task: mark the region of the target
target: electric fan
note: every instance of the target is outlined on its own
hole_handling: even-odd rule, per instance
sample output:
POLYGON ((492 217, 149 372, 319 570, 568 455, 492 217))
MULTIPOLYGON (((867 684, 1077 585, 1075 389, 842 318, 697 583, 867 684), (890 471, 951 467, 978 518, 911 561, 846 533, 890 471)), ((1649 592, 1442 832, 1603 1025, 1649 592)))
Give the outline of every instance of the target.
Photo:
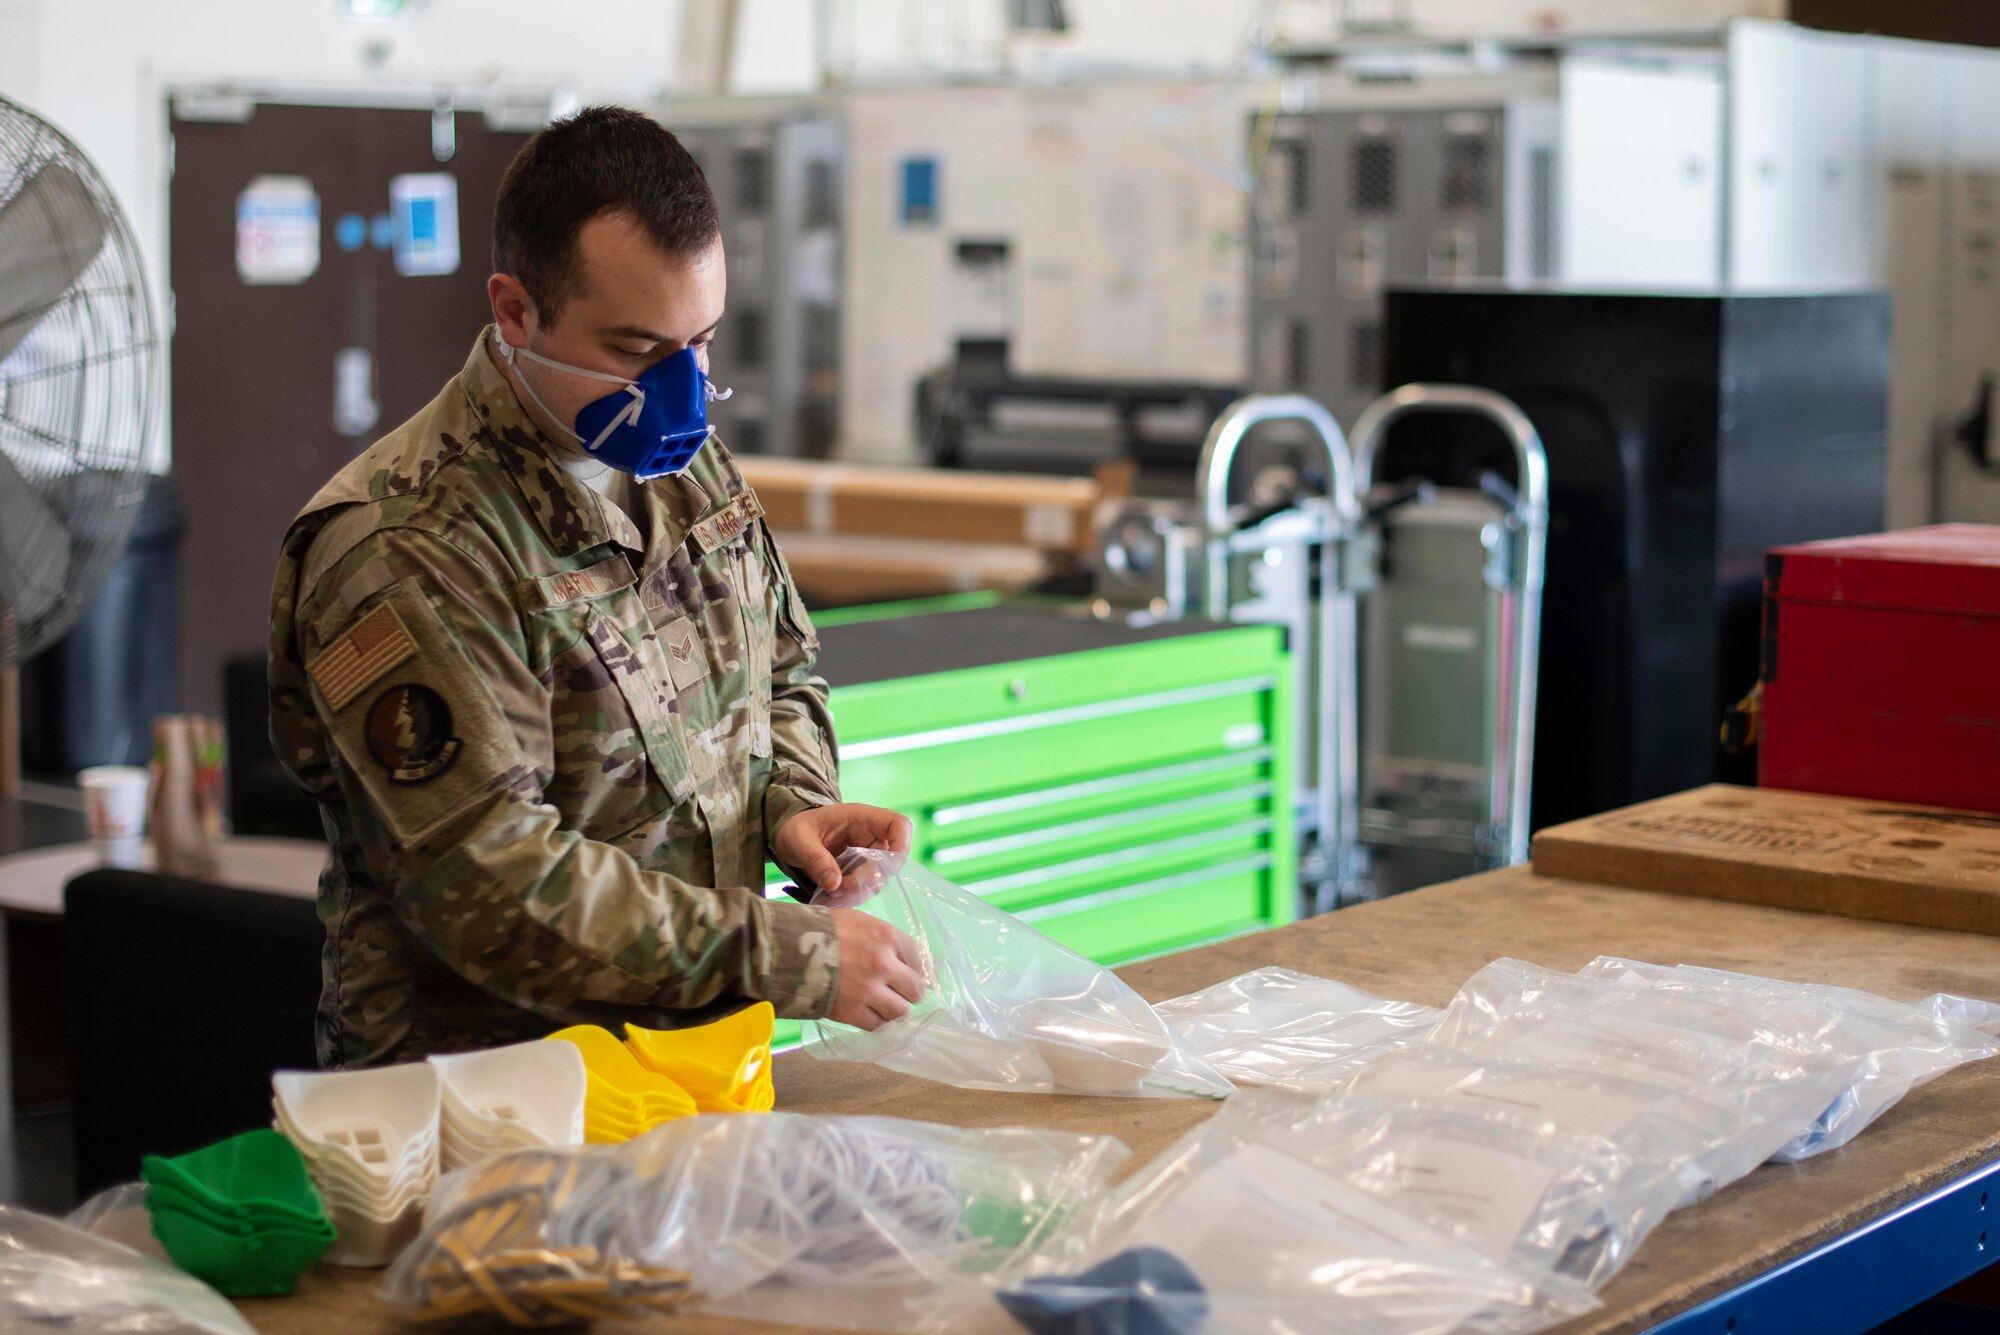
POLYGON ((50 124, 0 97, 0 670, 16 665, 58 640, 91 602, 123 549, 147 486, 143 455, 159 410, 160 342, 135 241, 108 186, 76 146, 50 124))

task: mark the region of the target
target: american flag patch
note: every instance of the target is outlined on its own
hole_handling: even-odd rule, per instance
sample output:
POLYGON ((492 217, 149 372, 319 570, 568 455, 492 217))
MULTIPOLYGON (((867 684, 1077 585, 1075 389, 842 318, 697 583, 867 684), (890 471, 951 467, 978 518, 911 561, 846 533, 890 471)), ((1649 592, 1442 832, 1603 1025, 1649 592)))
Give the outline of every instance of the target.
POLYGON ((388 670, 415 652, 416 646, 392 607, 384 603, 328 646, 308 666, 308 672, 331 708, 337 711, 388 670))

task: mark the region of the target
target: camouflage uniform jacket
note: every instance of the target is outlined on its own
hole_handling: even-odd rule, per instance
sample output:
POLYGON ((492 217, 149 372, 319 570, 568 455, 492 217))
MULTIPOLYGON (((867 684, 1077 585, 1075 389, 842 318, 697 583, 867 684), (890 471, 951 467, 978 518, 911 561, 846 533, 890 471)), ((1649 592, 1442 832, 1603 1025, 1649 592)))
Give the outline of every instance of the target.
POLYGON ((839 800, 826 684, 814 675, 817 639, 754 496, 720 443, 711 441, 686 473, 639 486, 646 534, 561 467, 487 353, 484 334, 460 374, 420 413, 342 469, 299 514, 285 539, 275 584, 269 666, 272 741, 293 778, 320 803, 333 852, 317 900, 327 930, 318 1036, 324 1066, 363 1066, 523 1039, 578 1022, 684 1026, 764 998, 786 1017, 820 1017, 832 1002, 838 957, 829 913, 761 897, 768 835, 799 810, 839 800))

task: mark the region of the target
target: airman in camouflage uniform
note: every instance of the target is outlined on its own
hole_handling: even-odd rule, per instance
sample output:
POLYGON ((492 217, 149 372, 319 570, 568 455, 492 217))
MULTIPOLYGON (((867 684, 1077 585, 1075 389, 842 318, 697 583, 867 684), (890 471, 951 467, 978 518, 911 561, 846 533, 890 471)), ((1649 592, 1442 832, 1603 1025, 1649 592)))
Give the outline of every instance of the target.
POLYGON ((767 857, 823 891, 843 885, 836 854, 851 845, 908 850, 911 823, 893 811, 838 801, 833 733, 811 625, 749 487, 713 439, 683 469, 639 481, 634 472, 685 421, 668 386, 689 357, 703 371, 727 301, 718 207, 697 163, 667 129, 636 110, 595 106, 532 135, 503 177, 494 215, 493 323, 438 399, 341 471, 296 519, 283 546, 274 596, 270 669, 273 743, 295 779, 321 803, 333 855, 319 894, 326 927, 319 1055, 327 1066, 366 1065, 518 1040, 575 1022, 682 1026, 764 998, 782 1015, 875 1027, 905 1015, 922 994, 921 949, 886 923, 859 910, 765 901, 760 890, 767 857), (612 422, 584 438, 576 423, 609 404, 612 422))
POLYGON ((459 375, 426 409, 344 468, 304 509, 286 536, 275 586, 270 664, 273 742, 298 783, 322 802, 333 852, 318 901, 328 930, 319 1041, 324 1065, 355 1066, 524 1039, 568 1023, 621 1020, 672 1028, 762 997, 791 1018, 825 1014, 835 982, 835 937, 829 911, 761 898, 767 832, 803 808, 839 801, 826 684, 813 674, 817 638, 751 491, 719 442, 710 441, 687 473, 643 485, 644 531, 557 465, 482 340, 459 375))

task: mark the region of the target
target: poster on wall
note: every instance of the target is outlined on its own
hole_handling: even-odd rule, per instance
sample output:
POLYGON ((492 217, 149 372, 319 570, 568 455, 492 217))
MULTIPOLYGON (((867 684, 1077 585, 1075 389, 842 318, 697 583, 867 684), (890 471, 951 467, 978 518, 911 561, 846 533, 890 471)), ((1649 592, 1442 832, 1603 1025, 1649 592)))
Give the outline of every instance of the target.
POLYGON ((458 196, 455 177, 446 172, 402 174, 391 179, 390 190, 393 225, 393 261, 396 272, 403 276, 435 276, 456 273, 460 263, 458 196))
POLYGON ((301 176, 260 176, 253 178, 238 196, 236 211, 236 269, 243 282, 253 285, 301 284, 318 270, 320 257, 319 200, 310 180, 301 176))
POLYGON ((899 165, 899 192, 898 215, 900 225, 906 229, 928 229, 938 225, 940 212, 939 185, 939 162, 935 156, 912 156, 903 159, 899 165))

